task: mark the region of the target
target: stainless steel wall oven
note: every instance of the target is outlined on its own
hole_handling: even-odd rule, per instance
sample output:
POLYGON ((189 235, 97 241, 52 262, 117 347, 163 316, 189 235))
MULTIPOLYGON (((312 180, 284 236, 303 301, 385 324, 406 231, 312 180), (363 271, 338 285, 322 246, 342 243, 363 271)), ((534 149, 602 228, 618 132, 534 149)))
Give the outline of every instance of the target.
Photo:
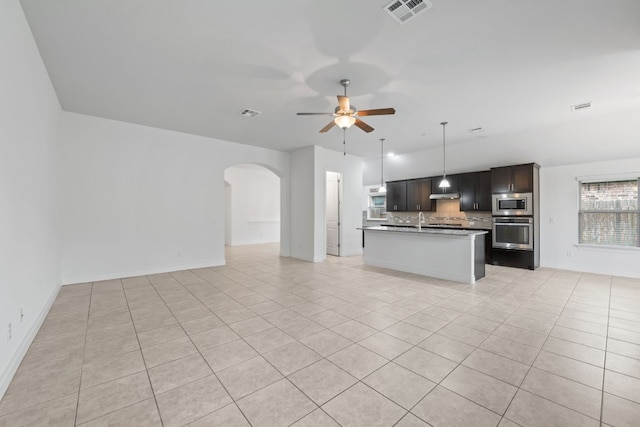
POLYGON ((534 247, 534 225, 533 218, 529 217, 493 217, 493 231, 492 236, 494 248, 525 250, 531 251, 534 247))

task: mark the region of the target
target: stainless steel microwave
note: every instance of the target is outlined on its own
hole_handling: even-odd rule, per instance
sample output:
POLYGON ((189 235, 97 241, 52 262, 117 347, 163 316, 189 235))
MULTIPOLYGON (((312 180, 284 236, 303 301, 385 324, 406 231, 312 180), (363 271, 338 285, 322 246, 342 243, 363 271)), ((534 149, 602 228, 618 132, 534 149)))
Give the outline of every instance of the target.
POLYGON ((492 214, 495 216, 529 216, 533 215, 533 193, 507 193, 505 194, 492 194, 492 214))

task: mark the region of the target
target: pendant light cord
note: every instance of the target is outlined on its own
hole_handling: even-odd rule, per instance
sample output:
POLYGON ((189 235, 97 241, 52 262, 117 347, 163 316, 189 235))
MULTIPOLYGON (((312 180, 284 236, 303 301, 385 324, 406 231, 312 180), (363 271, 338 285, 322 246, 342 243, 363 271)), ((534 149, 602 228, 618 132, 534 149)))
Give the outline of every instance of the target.
POLYGON ((383 157, 384 159, 383 150, 383 144, 385 139, 383 138, 380 139, 381 143, 381 188, 384 184, 383 173, 383 157))
POLYGON ((448 123, 449 122, 441 122, 441 124, 443 127, 443 178, 446 178, 446 159, 445 140, 445 128, 448 123))

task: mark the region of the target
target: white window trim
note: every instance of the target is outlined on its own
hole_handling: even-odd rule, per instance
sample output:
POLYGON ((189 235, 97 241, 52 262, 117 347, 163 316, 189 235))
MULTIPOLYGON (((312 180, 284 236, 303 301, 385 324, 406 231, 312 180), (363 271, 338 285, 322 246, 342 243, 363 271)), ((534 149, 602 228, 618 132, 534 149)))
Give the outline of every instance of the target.
POLYGON ((634 179, 638 179, 640 176, 640 171, 636 172, 628 172, 616 174, 589 175, 587 176, 576 176, 575 178, 578 183, 589 183, 605 181, 622 181, 634 179))
MULTIPOLYGON (((580 185, 583 183, 589 183, 605 181, 622 181, 636 179, 640 180, 640 171, 638 172, 628 172, 616 174, 589 175, 587 176, 576 176, 575 178, 578 186, 576 196, 576 215, 580 214, 580 185)), ((640 247, 634 246, 603 245, 593 244, 585 244, 576 242, 574 245, 575 249, 596 252, 604 252, 635 253, 640 252, 640 247)))

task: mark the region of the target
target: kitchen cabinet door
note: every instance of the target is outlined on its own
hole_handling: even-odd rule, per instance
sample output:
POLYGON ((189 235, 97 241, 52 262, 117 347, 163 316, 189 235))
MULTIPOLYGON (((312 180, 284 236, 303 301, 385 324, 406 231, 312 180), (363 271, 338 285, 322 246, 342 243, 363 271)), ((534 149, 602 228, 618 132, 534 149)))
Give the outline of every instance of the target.
POLYGON ((476 182, 476 206, 478 211, 486 211, 490 212, 492 209, 492 200, 491 177, 491 172, 489 171, 475 173, 477 177, 476 182))
POLYGON ((533 164, 525 164, 523 165, 519 165, 495 168, 491 169, 492 193, 516 193, 533 192, 533 164))
POLYGON ((459 182, 460 190, 460 211, 491 211, 491 172, 489 171, 461 174, 459 182))
POLYGON ((511 188, 512 184, 512 174, 511 167, 500 167, 491 169, 491 185, 493 193, 508 193, 512 192, 511 188))
POLYGON ((393 182, 387 182, 387 211, 399 212, 407 210, 407 181, 395 181, 393 182))
POLYGON ((432 202, 430 199, 432 188, 432 184, 430 179, 419 179, 407 181, 407 211, 430 211, 434 208, 432 202))
POLYGON ((471 211, 476 210, 476 189, 477 185, 476 182, 477 174, 473 173, 466 173, 460 175, 460 181, 459 179, 460 189, 460 211, 471 211))
POLYGON ((519 165, 512 167, 512 191, 516 193, 533 192, 533 165, 519 165))

